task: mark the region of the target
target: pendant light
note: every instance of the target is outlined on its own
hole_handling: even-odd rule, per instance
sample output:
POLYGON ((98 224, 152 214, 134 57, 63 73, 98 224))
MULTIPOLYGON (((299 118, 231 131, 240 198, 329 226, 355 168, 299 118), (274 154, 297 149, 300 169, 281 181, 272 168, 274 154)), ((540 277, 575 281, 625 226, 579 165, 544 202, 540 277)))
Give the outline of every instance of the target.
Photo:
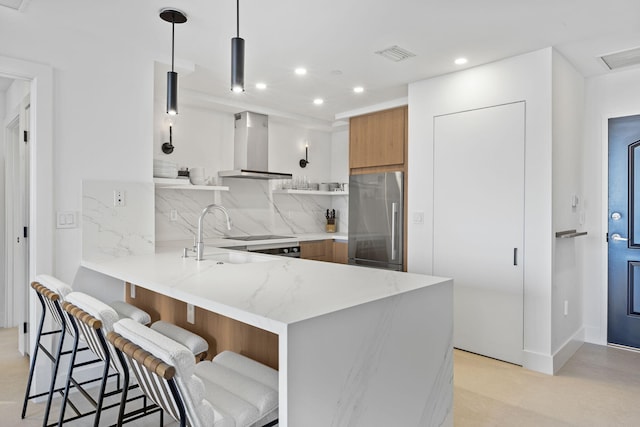
POLYGON ((160 12, 160 18, 172 24, 172 36, 171 59, 171 70, 167 74, 167 108, 166 112, 171 115, 176 115, 178 112, 177 102, 178 76, 174 69, 174 50, 175 28, 175 24, 181 24, 187 21, 186 15, 181 11, 174 9, 162 9, 160 12))
POLYGON ((239 0, 237 0, 237 36, 231 39, 232 56, 231 61, 231 90, 234 92, 244 92, 244 39, 240 38, 239 33, 239 0))

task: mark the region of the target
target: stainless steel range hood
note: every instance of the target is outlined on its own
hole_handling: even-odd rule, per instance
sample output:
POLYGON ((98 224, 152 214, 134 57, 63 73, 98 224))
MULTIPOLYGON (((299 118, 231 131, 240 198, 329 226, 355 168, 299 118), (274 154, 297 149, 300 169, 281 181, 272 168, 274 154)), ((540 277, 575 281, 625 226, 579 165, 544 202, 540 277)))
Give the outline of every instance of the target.
POLYGON ((245 178, 260 179, 292 179, 292 173, 282 173, 270 172, 268 166, 268 116, 261 114, 246 111, 235 115, 234 152, 234 170, 228 171, 222 171, 217 174, 221 177, 245 178))

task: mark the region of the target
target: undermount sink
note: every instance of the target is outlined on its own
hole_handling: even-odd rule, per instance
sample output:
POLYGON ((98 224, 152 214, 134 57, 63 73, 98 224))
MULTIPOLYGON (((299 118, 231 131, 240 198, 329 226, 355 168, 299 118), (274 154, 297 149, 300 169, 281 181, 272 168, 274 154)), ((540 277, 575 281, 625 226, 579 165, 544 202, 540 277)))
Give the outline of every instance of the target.
POLYGON ((272 257, 241 252, 230 252, 228 253, 217 254, 209 255, 205 255, 203 260, 209 260, 213 261, 218 264, 241 264, 274 261, 274 258, 272 257))

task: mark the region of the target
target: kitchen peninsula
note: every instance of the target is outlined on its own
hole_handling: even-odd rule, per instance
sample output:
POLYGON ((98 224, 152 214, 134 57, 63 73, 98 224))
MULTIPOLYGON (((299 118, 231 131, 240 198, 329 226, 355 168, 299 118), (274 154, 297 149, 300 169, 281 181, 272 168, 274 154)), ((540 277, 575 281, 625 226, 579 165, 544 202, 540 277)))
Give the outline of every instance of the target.
POLYGON ((155 254, 127 256, 109 259, 88 258, 81 261, 84 267, 151 291, 245 323, 277 335, 281 426, 429 426, 452 425, 452 281, 448 279, 322 262, 287 258, 207 247, 203 261, 181 257, 181 251, 174 248, 157 249, 155 254))

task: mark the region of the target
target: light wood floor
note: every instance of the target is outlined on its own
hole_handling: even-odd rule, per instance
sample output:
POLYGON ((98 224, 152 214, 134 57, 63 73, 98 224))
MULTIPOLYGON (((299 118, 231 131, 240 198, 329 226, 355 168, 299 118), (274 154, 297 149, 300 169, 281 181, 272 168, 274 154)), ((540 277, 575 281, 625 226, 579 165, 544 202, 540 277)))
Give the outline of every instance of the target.
MULTIPOLYGON (((484 357, 456 350, 454 361, 454 421, 456 426, 534 426, 538 427, 557 426, 638 426, 640 418, 640 353, 589 344, 584 344, 574 356, 556 376, 549 376, 484 357)), ((41 426, 43 405, 30 403, 26 420, 20 420, 20 413, 28 369, 28 361, 17 353, 17 329, 0 329, 0 371, 3 375, 0 385, 0 426, 41 426)), ((158 426, 157 416, 138 426, 158 426)), ((73 424, 80 426, 89 424, 85 421, 73 424)))

